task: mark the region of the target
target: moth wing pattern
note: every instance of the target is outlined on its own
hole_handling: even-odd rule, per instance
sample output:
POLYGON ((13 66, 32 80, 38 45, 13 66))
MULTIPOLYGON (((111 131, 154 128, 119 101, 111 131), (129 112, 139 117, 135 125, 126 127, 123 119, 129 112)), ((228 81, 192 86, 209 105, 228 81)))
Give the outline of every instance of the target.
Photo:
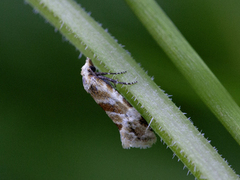
MULTIPOLYGON (((82 69, 81 73, 83 82, 84 89, 91 95, 96 102, 98 104, 102 107, 107 114, 117 126, 119 130, 121 138, 123 148, 127 149, 132 147, 133 148, 144 148, 151 147, 157 140, 155 135, 150 127, 148 127, 148 123, 146 121, 135 108, 131 106, 127 100, 115 89, 111 85, 104 77, 99 75, 101 73, 97 73, 95 68, 91 60, 87 58, 86 62, 82 69)), ((124 84, 131 84, 129 83, 121 83, 124 84)), ((115 82, 116 80, 112 81, 115 82)))

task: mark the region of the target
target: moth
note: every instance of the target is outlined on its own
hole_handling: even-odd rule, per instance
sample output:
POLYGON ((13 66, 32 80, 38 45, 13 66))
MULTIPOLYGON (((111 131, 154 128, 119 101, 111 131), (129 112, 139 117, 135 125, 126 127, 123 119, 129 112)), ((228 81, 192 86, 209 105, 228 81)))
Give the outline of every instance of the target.
POLYGON ((117 126, 119 130, 123 149, 136 148, 144 148, 151 147, 156 141, 156 137, 151 128, 143 117, 140 114, 111 84, 111 83, 115 84, 119 84, 130 85, 137 83, 137 82, 130 83, 122 82, 103 76, 108 75, 121 74, 126 73, 126 71, 118 73, 113 73, 97 72, 95 67, 92 62, 88 57, 85 64, 82 68, 81 72, 83 83, 84 88, 102 108, 117 126))

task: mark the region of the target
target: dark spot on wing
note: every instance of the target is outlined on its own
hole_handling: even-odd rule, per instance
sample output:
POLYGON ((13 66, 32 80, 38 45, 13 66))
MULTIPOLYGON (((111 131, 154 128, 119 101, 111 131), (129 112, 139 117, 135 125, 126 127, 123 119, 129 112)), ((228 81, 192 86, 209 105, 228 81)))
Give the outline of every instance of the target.
POLYGON ((99 103, 99 104, 103 109, 105 111, 113 112, 123 114, 123 110, 120 108, 118 108, 120 107, 116 105, 112 105, 108 103, 99 103))
POLYGON ((120 124, 116 124, 117 128, 118 126, 119 132, 122 128, 122 125, 120 124))
POLYGON ((98 90, 96 86, 91 85, 90 87, 90 91, 94 94, 97 94, 98 92, 98 90))
POLYGON ((142 126, 147 127, 148 125, 148 124, 145 119, 141 116, 140 120, 139 121, 139 122, 142 126))

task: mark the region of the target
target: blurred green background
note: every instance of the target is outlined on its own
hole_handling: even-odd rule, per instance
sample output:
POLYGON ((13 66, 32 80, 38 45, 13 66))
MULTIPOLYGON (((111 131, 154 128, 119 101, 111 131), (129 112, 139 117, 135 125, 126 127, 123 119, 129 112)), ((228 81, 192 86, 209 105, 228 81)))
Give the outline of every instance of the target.
MULTIPOLYGON (((151 148, 146 150, 136 149, 126 150, 122 149, 118 130, 105 113, 83 89, 80 72, 86 57, 78 58, 80 53, 70 44, 48 23, 28 5, 24 4, 23 0, 0 0, 0 83, 0 179, 59 179, 68 179, 72 180, 85 179, 194 179, 193 175, 187 175, 188 171, 181 162, 178 162, 176 157, 172 159, 174 153, 159 141, 151 148)), ((238 145, 193 91, 187 82, 170 61, 133 14, 124 1, 102 0, 77 0, 80 4, 92 13, 92 17, 103 25, 132 55, 150 75, 155 77, 155 82, 169 94, 173 95, 173 102, 181 108, 200 130, 202 130, 221 155, 230 163, 239 175, 240 171, 240 149, 238 145)), ((159 0, 157 1, 186 38, 204 60, 237 102, 240 105, 240 0, 203 0, 199 1, 183 0, 159 0)))

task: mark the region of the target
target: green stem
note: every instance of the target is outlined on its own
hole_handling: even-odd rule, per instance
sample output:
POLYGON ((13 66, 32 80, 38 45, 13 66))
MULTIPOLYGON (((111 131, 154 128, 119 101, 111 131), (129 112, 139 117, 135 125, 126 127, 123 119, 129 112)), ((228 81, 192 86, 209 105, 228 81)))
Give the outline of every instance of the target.
POLYGON ((52 24, 73 44, 86 56, 90 57, 97 68, 103 71, 120 72, 126 70, 129 72, 119 77, 119 81, 130 82, 137 80, 137 84, 129 86, 117 86, 119 90, 126 98, 143 116, 149 122, 152 120, 151 126, 155 131, 174 152, 198 179, 237 179, 237 175, 233 171, 209 143, 174 104, 145 73, 136 63, 125 50, 121 48, 111 36, 106 32, 79 6, 71 0, 27 0, 31 5, 52 24))
POLYGON ((189 82, 194 89, 204 102, 211 110, 239 144, 240 144, 240 108, 235 102, 226 90, 210 70, 199 56, 189 44, 170 20, 163 11, 154 0, 125 0, 132 9, 136 15, 145 26, 150 33, 153 37, 166 53, 172 61, 185 77, 189 82))

